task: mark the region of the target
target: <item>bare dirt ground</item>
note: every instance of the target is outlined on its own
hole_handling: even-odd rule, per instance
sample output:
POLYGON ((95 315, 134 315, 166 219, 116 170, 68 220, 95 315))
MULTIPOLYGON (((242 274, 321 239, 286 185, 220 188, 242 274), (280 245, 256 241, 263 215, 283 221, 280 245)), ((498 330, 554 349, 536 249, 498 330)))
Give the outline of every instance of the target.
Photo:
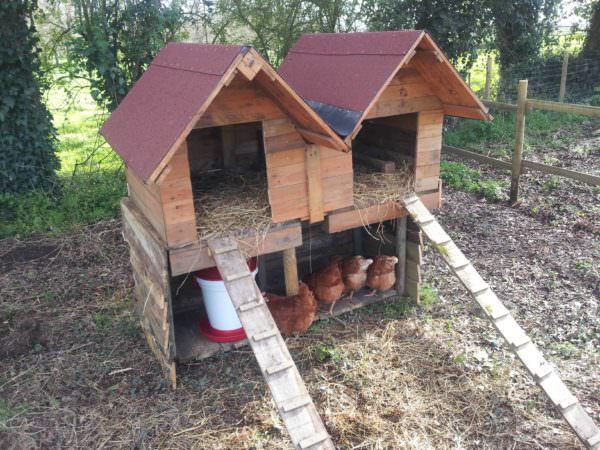
MULTIPOLYGON (((168 389, 132 314, 132 287, 126 245, 121 241, 119 221, 108 221, 66 237, 0 241, 0 449, 57 448, 280 449, 289 445, 250 350, 244 349, 178 367, 179 387, 175 392, 168 389)), ((346 326, 333 322, 317 322, 306 335, 288 341, 293 356, 338 448, 476 449, 581 449, 578 441, 510 353, 430 247, 426 252, 427 304, 413 311, 394 301, 342 316, 346 326)), ((528 174, 523 181, 525 202, 517 208, 487 203, 463 192, 447 190, 440 221, 553 363, 593 417, 600 422, 600 358, 599 269, 600 238, 597 232, 599 190, 564 181, 549 191, 544 190, 545 179, 528 174), (542 201, 555 216, 531 213, 542 201), (554 205, 575 205, 557 210, 554 205)))

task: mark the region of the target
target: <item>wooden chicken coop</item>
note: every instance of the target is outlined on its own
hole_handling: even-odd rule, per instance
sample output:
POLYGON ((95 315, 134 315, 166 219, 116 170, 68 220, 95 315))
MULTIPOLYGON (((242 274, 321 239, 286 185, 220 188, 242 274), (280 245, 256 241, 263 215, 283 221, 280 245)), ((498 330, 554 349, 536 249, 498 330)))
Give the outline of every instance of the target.
POLYGON ((246 343, 221 344, 209 341, 198 332, 198 320, 205 314, 201 293, 192 280, 193 272, 215 266, 215 257, 209 250, 210 239, 231 236, 246 256, 259 256, 259 289, 272 292, 295 292, 300 278, 335 255, 386 253, 399 256, 397 289, 371 297, 356 295, 353 300, 336 303, 334 315, 402 293, 418 298, 421 233, 405 219, 407 213, 398 200, 413 189, 428 207, 437 208, 441 202, 439 167, 444 114, 487 119, 487 112, 425 32, 406 32, 305 35, 294 46, 278 73, 251 47, 173 43, 164 47, 100 131, 125 163, 129 196, 122 201, 124 236, 129 245, 137 305, 148 342, 174 386, 176 362, 202 358, 246 343))

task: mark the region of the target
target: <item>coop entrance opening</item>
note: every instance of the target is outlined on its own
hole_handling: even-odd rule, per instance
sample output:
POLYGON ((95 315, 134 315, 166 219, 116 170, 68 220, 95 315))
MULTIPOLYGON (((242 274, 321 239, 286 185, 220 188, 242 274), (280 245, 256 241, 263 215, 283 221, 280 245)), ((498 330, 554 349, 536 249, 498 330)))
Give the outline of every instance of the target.
POLYGON ((229 235, 241 237, 254 235, 259 236, 267 233, 272 223, 268 196, 262 126, 261 122, 238 124, 198 129, 193 131, 188 138, 188 148, 197 227, 200 240, 229 235))
POLYGON ((415 172, 415 160, 417 136, 417 113, 372 119, 365 121, 361 130, 353 141, 354 185, 354 203, 356 208, 364 208, 376 204, 382 204, 400 201, 403 196, 414 188, 415 172))

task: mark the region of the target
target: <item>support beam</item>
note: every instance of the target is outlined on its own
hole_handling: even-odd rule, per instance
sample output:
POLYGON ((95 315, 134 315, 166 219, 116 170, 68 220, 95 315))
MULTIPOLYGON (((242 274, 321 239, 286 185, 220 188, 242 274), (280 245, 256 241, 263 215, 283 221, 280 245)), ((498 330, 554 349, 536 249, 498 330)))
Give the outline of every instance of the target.
POLYGON ((282 253, 283 255, 284 281, 285 280, 286 294, 287 296, 298 295, 298 276, 297 265, 296 252, 295 248, 284 249, 282 253))
POLYGON ((397 219, 396 220, 396 255, 398 259, 398 262, 396 266, 396 290, 399 295, 404 295, 406 284, 406 249, 407 227, 407 220, 406 215, 397 219))

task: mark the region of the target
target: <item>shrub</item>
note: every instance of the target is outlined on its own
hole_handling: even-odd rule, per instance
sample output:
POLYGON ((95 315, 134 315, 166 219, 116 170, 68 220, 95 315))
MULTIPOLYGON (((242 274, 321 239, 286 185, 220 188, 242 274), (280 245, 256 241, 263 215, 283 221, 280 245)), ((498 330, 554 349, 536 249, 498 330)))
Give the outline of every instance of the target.
POLYGON ((44 189, 51 188, 55 182, 55 171, 59 166, 59 162, 54 152, 56 141, 56 132, 53 126, 50 113, 42 102, 41 95, 44 85, 37 77, 40 67, 35 29, 29 20, 36 6, 34 1, 16 0, 0 3, 0 54, 0 109, 0 192, 22 192, 37 188, 44 189))

